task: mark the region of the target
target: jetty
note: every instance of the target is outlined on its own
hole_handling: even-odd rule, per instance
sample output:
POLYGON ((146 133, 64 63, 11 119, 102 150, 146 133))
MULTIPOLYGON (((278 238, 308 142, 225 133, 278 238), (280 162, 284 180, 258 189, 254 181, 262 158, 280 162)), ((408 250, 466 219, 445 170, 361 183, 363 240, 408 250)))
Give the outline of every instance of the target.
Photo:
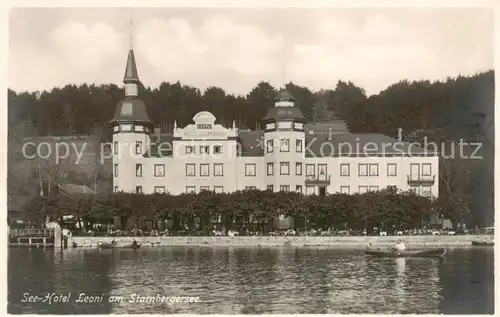
POLYGON ((30 228, 26 229, 9 229, 9 247, 38 247, 49 248, 54 247, 55 243, 55 230, 51 229, 45 229, 30 228))

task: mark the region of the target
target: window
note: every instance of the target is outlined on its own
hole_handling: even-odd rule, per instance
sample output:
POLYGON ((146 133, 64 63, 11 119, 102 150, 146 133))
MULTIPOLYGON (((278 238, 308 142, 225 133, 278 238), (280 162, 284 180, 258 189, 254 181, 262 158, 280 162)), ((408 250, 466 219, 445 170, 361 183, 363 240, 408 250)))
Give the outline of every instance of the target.
POLYGON ((267 140, 266 143, 267 153, 273 153, 274 149, 274 143, 272 139, 271 140, 267 140))
POLYGON ((350 164, 341 164, 340 167, 340 176, 344 176, 349 177, 350 175, 350 164))
POLYGON ((142 142, 140 141, 136 141, 135 146, 135 154, 139 155, 142 154, 142 142))
POLYGON ((387 186, 387 191, 391 193, 395 193, 393 194, 397 193, 397 186, 393 185, 389 185, 391 186, 387 186))
POLYGON ((420 193, 420 186, 411 186, 410 189, 410 191, 417 195, 421 194, 420 193))
POLYGON ((142 177, 142 164, 136 164, 136 177, 142 177))
POLYGON ((115 141, 114 144, 114 154, 118 154, 118 142, 115 141))
POLYGON ((165 187, 163 186, 155 186, 154 188, 154 192, 157 193, 164 194, 165 192, 165 187))
POLYGON ((254 190, 257 188, 254 186, 245 186, 245 190, 254 190))
POLYGON ((223 186, 214 186, 214 189, 215 193, 223 193, 223 186))
POLYGON ((256 164, 245 164, 245 176, 256 176, 256 164))
POLYGON ((283 175, 289 175, 290 173, 289 166, 290 168, 290 166, 289 162, 280 162, 280 174, 283 175))
POLYGON ((219 163, 215 164, 214 165, 214 176, 223 176, 223 164, 219 163))
POLYGON ((200 176, 209 176, 209 164, 200 164, 200 176))
POLYGON ((114 191, 115 193, 118 192, 118 186, 114 186, 114 191))
POLYGON ((340 188, 340 192, 343 194, 350 194, 350 187, 348 186, 341 186, 340 188))
POLYGON ((387 163, 387 176, 397 176, 397 165, 393 163, 389 163, 388 165, 387 163))
POLYGON ((272 185, 267 185, 267 190, 274 191, 274 186, 272 185))
POLYGON ((324 179, 326 178, 327 172, 327 165, 325 164, 318 164, 318 175, 324 179))
POLYGON ((368 186, 359 186, 358 188, 358 192, 361 194, 363 194, 367 192, 368 190, 368 186))
POLYGON ((118 164, 115 164, 114 167, 114 176, 117 177, 118 177, 118 164))
POLYGON ((274 164, 272 163, 267 163, 267 175, 270 176, 274 175, 274 164))
POLYGON ((280 152, 289 152, 290 150, 290 146, 289 139, 281 139, 280 142, 280 152))
POLYGON ((296 141, 296 151, 297 153, 301 153, 302 151, 302 140, 298 139, 296 141))
POLYGON ((422 189, 422 195, 426 197, 432 197, 432 193, 431 186, 423 186, 422 189))
POLYGON ((215 145, 213 150, 214 152, 214 154, 221 154, 223 153, 223 149, 222 146, 218 145, 215 145))
POLYGON ((165 165, 163 164, 155 164, 154 167, 154 176, 157 177, 164 177, 165 175, 165 165))
POLYGON ((369 189, 369 191, 373 191, 371 192, 378 191, 379 190, 379 186, 370 186, 369 189))
POLYGON ((315 165, 313 164, 306 164, 306 176, 315 176, 315 165))
POLYGON ((195 169, 195 164, 186 164, 186 176, 196 176, 195 169))
POLYGON ((195 186, 186 186, 186 193, 195 193, 195 186))
POLYGON ((368 176, 368 165, 366 164, 358 164, 358 176, 368 176))
POLYGON ((290 190, 290 185, 280 185, 280 191, 287 192, 291 191, 290 190))
POLYGON ((379 175, 378 170, 378 164, 369 164, 369 176, 377 176, 379 175))
POLYGON ((307 195, 311 195, 315 194, 315 187, 313 186, 306 186, 306 193, 307 195))
POLYGON ((302 193, 303 188, 302 185, 296 185, 296 192, 298 193, 302 193))
POLYGON ((296 164, 296 175, 302 175, 302 163, 298 162, 296 164))
POLYGON ((422 166, 422 176, 431 176, 431 164, 429 163, 423 163, 422 166))
POLYGON ((210 147, 205 145, 201 145, 203 146, 200 146, 200 154, 209 154, 210 151, 209 150, 210 147))
POLYGON ((200 186, 200 191, 209 191, 210 189, 210 187, 208 186, 200 186))
POLYGON ((136 193, 138 194, 142 194, 143 190, 142 192, 142 186, 136 186, 136 193))
POLYGON ((195 147, 193 146, 187 146, 185 147, 186 153, 187 154, 194 154, 195 152, 195 147))

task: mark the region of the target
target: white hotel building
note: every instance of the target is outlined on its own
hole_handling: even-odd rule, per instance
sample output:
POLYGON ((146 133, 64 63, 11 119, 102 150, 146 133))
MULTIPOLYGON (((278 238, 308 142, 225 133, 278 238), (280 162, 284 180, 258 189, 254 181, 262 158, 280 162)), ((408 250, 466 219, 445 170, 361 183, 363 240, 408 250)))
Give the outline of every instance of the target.
POLYGON ((215 123, 216 118, 209 112, 203 111, 194 116, 193 123, 183 127, 175 126, 172 134, 157 134, 148 116, 145 103, 139 99, 137 85, 139 81, 133 50, 129 50, 124 80, 126 98, 119 103, 114 117, 110 122, 113 129, 113 186, 115 191, 146 193, 164 193, 177 194, 207 190, 218 192, 229 192, 254 188, 261 190, 288 191, 322 195, 336 193, 352 194, 380 190, 389 186, 402 190, 415 190, 418 194, 436 197, 438 193, 438 176, 439 158, 436 153, 429 153, 420 147, 411 145, 381 134, 351 134, 342 123, 326 124, 318 131, 321 125, 307 124, 299 108, 295 107, 293 97, 285 90, 280 91, 278 100, 263 119, 264 130, 254 131, 240 131, 234 124, 229 129, 215 123))

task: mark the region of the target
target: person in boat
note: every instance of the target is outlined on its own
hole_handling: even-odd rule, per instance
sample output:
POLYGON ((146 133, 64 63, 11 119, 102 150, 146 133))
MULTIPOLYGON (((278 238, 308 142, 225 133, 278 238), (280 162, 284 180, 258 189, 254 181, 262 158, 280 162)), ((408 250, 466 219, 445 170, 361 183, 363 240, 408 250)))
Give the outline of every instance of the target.
POLYGON ((111 243, 111 245, 116 245, 117 243, 114 238, 111 243))
POLYGON ((132 247, 133 245, 134 247, 138 245, 137 241, 134 239, 132 243, 132 247))
POLYGON ((398 240, 398 241, 394 248, 392 249, 397 252, 402 252, 406 250, 407 249, 406 245, 403 240, 398 240))

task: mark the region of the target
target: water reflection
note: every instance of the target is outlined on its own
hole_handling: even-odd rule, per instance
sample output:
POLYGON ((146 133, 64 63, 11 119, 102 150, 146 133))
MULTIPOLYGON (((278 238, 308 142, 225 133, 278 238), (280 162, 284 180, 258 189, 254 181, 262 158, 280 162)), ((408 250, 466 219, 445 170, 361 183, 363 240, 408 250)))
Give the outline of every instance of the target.
POLYGON ((453 311, 456 300, 471 313, 487 312, 493 305, 489 298, 493 291, 493 283, 487 280, 493 276, 493 256, 485 251, 458 250, 450 253, 447 260, 407 258, 370 258, 360 252, 322 248, 268 248, 264 247, 244 248, 174 247, 132 250, 74 250, 62 252, 45 250, 9 249, 9 312, 14 313, 154 313, 234 313, 252 314, 275 313, 436 313, 453 311), (121 303, 70 304, 54 306, 20 303, 22 292, 97 292, 115 296, 123 296, 126 300, 121 303), (164 303, 128 303, 129 296, 134 293, 143 296, 199 296, 202 302, 169 305, 164 303), (486 305, 476 305, 476 301, 483 301, 486 305))

